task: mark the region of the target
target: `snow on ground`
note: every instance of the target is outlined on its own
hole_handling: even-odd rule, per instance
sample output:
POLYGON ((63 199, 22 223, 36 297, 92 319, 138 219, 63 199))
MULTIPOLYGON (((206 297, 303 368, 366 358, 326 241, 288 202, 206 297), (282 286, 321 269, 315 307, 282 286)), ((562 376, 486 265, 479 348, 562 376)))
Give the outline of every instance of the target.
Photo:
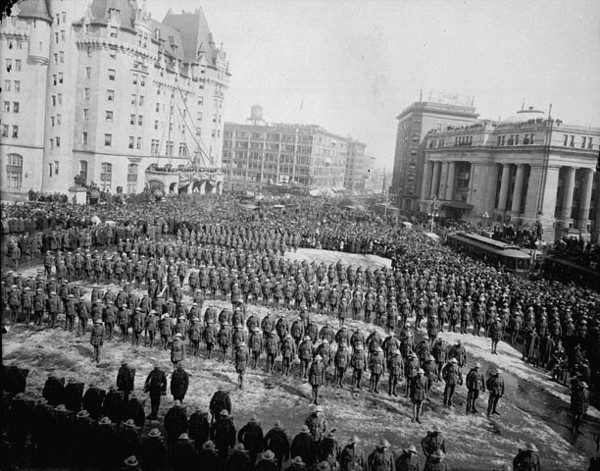
MULTIPOLYGON (((466 387, 457 388, 456 409, 443 409, 443 383, 434 383, 431 403, 424 406, 423 424, 411 423, 412 408, 409 400, 403 396, 405 384, 401 383, 399 390, 401 397, 395 398, 387 395, 387 375, 381 383, 378 394, 351 390, 346 382, 344 389, 335 389, 328 385, 322 389, 321 396, 330 428, 337 429, 336 435, 343 444, 354 432, 360 436, 367 451, 382 437, 387 438, 396 451, 413 443, 419 448, 420 440, 433 425, 439 425, 446 437, 448 460, 453 470, 479 470, 508 469, 519 447, 532 440, 538 446, 545 469, 582 470, 595 449, 592 432, 599 430, 600 416, 596 409, 590 408, 581 436, 570 434, 569 390, 551 381, 547 373, 521 362, 521 354, 509 345, 502 343, 499 348, 500 355, 491 355, 490 340, 469 334, 443 333, 443 337, 450 343, 462 338, 469 353, 469 362, 481 361, 485 373, 495 364, 503 369, 507 394, 501 399, 498 410, 503 414, 489 420, 485 415, 488 394, 483 394, 478 401, 479 414, 465 415, 466 387)), ((137 369, 136 389, 141 396, 141 387, 155 360, 159 361, 166 370, 171 371, 169 353, 157 347, 136 347, 117 339, 105 344, 101 364, 97 366, 93 363, 89 335, 82 336, 57 329, 53 330, 17 325, 3 339, 5 364, 15 363, 32 369, 28 381, 29 395, 38 395, 49 372, 69 378, 74 376, 87 384, 96 384, 106 387, 114 383, 121 362, 124 358, 137 369)), ((185 367, 193 377, 185 401, 189 410, 198 407, 207 411, 211 395, 220 385, 233 392, 235 426, 240 427, 254 414, 259 415, 265 432, 279 419, 292 437, 298 432, 310 410, 311 387, 299 377, 299 364, 295 363, 290 377, 263 373, 264 358, 258 370, 249 370, 245 378, 245 390, 236 392, 236 375, 231 363, 205 359, 203 349, 199 358, 188 357, 185 367)), ((300 249, 287 257, 294 259, 323 261, 327 264, 342 260, 344 264, 378 266, 389 265, 389 260, 378 257, 305 249, 300 249)), ((349 320, 347 326, 368 331, 375 328, 384 334, 382 329, 362 322, 349 320)), ((249 310, 263 316, 269 309, 262 306, 249 306, 249 310)), ((293 311, 269 308, 276 315, 296 316, 293 311)), ((204 305, 213 304, 220 308, 231 305, 223 300, 209 300, 204 305)), ((163 399, 161 414, 173 404, 170 395, 163 399)), ((320 326, 331 319, 327 316, 313 314, 320 326)), ((368 373, 363 380, 363 388, 368 387, 368 373)), ((34 274, 37 266, 27 269, 27 274, 34 274)))

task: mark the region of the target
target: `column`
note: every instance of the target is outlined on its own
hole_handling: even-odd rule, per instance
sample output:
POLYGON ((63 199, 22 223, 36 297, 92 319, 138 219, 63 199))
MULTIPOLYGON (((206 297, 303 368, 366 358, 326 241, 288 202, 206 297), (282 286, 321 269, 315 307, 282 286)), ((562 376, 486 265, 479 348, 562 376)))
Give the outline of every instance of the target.
POLYGON ((450 161, 448 167, 448 171, 447 184, 445 196, 445 200, 449 200, 449 201, 453 200, 454 185, 455 181, 456 162, 450 161))
POLYGON ((589 213, 591 205, 592 188, 593 180, 593 170, 585 168, 580 170, 581 174, 580 191, 580 205, 578 219, 578 228, 581 230, 587 230, 587 226, 589 223, 589 213))
POLYGON ((564 227, 568 227, 568 221, 571 217, 572 206, 575 181, 575 168, 571 167, 564 167, 563 190, 563 195, 560 208, 559 218, 564 225, 564 227))
POLYGON ((517 169, 514 188, 513 195, 511 210, 515 215, 520 213, 520 209, 522 200, 523 187, 525 174, 525 164, 518 164, 517 169))
POLYGON ((505 163, 502 167, 502 173, 500 190, 498 204, 498 210, 502 211, 506 210, 508 195, 510 174, 511 166, 505 163))
POLYGON ((448 162, 442 162, 441 166, 441 170, 439 190, 438 199, 442 200, 445 199, 446 190, 447 188, 447 184, 448 170, 449 166, 448 162))
POLYGON ((424 170, 424 174, 422 183, 421 200, 428 200, 431 193, 434 162, 433 161, 429 161, 425 163, 424 170))
POLYGON ((440 180, 441 168, 441 162, 437 161, 434 161, 433 174, 433 178, 431 190, 431 198, 438 197, 440 180))

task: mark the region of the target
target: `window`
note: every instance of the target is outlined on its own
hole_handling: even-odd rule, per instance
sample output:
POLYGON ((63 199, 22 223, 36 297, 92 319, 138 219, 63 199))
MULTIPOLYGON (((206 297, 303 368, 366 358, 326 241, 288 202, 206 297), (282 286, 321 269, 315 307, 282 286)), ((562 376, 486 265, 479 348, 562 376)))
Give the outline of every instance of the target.
POLYGON ((138 164, 128 164, 127 181, 127 193, 136 193, 137 189, 138 171, 138 164))
POLYGON ((114 90, 107 90, 107 100, 110 101, 114 101, 114 90))
POLYGON ((51 126, 54 127, 55 125, 55 117, 53 116, 51 116, 51 126))
POLYGON ((84 121, 88 121, 89 117, 89 109, 83 109, 83 119, 84 121))
POLYGON ((57 125, 61 125, 61 116, 62 115, 58 114, 57 113, 56 118, 57 125))
POLYGON ((53 173, 53 164, 51 163, 49 163, 49 176, 52 177, 53 173))
POLYGON ((202 116, 203 116, 202 112, 197 112, 197 120, 201 121, 202 120, 202 116))
POLYGON ((569 136, 567 134, 563 134, 564 138, 563 146, 567 146, 568 144, 568 140, 569 136))
POLYGON ((115 77, 116 73, 115 69, 108 69, 108 77, 109 81, 115 81, 115 77))
POLYGON ((158 120, 155 120, 154 123, 154 129, 157 130, 158 130, 159 126, 159 124, 158 120))
POLYGON ((140 84, 143 88, 145 85, 145 76, 141 75, 143 76, 140 76, 140 84))
POLYGON ((585 148, 586 146, 586 142, 587 138, 584 136, 582 139, 582 143, 581 148, 585 148))
POLYGON ((59 106, 60 105, 62 105, 62 93, 58 93, 57 96, 59 106))
POLYGON ((160 103, 156 103, 155 110, 157 112, 161 111, 160 110, 160 103))
POLYGON ((55 43, 58 44, 59 42, 59 37, 60 39, 59 32, 55 32, 55 43))
POLYGON ((55 139, 57 149, 58 148, 60 147, 60 137, 57 136, 55 139))
POLYGON ((118 27, 111 26, 110 29, 110 37, 113 38, 117 38, 118 36, 118 27))
POLYGON ((575 145, 575 137, 576 136, 572 135, 570 137, 570 144, 569 142, 570 147, 574 147, 575 145))
POLYGON ((61 71, 58 75, 58 82, 59 84, 63 84, 64 79, 64 75, 61 71))
POLYGON ((187 157, 188 155, 187 147, 185 143, 181 142, 180 141, 179 150, 179 157, 187 157))
POLYGON ((64 51, 59 51, 59 61, 60 63, 64 63, 64 51))
POLYGON ((589 137, 588 142, 588 147, 586 148, 591 149, 593 148, 593 138, 591 137, 589 137))
POLYGON ((138 117, 138 125, 141 126, 143 125, 143 117, 144 116, 140 115, 138 117))
POLYGON ((57 75, 55 74, 53 74, 53 85, 56 86, 58 82, 57 79, 57 75))
POLYGON ((58 175, 59 173, 59 161, 55 161, 54 164, 54 175, 58 175))
POLYGON ((82 143, 83 145, 87 145, 88 143, 88 135, 87 131, 83 131, 82 134, 82 143))
POLYGON ((135 125, 136 114, 135 116, 135 114, 130 114, 130 125, 135 125))
POLYGON ((137 85, 138 81, 138 74, 133 74, 133 79, 132 81, 133 85, 137 85))
POLYGON ((54 53, 54 64, 57 65, 58 63, 58 53, 54 53))
POLYGON ((81 160, 83 161, 80 161, 80 165, 79 176, 81 180, 85 183, 87 180, 88 163, 89 162, 81 160))
POLYGON ((12 59, 7 59, 5 60, 6 68, 7 72, 10 72, 12 68, 12 59))
POLYGON ((62 12, 61 14, 62 18, 62 22, 65 23, 66 23, 66 12, 62 12))
POLYGON ((171 156, 173 153, 173 142, 171 141, 167 141, 166 146, 165 153, 167 156, 171 156))
POLYGON ((116 51, 110 51, 109 53, 109 57, 114 60, 116 60, 116 51))
POLYGON ((8 101, 4 101, 4 112, 8 113, 9 111, 10 113, 10 102, 8 101))
POLYGON ((159 140, 157 139, 152 139, 151 142, 151 152, 150 150, 151 155, 157 155, 159 152, 159 140))
POLYGON ((111 147, 112 145, 112 134, 104 134, 104 143, 105 147, 111 147))
POLYGON ((91 67, 86 67, 85 70, 85 77, 86 79, 90 79, 91 77, 91 67))
POLYGON ((137 100, 137 96, 136 94, 132 94, 131 97, 131 104, 134 105, 135 105, 137 100))
POLYGON ((139 105, 142 106, 144 105, 144 96, 140 95, 139 100, 139 105))
POLYGON ((7 188, 12 189, 20 189, 22 185, 23 167, 23 160, 21 155, 17 154, 7 154, 6 175, 6 180, 7 188))
POLYGON ((54 139, 52 138, 49 139, 50 148, 51 150, 54 149, 54 139))
POLYGON ((203 97, 199 97, 198 100, 198 105, 201 106, 203 105, 203 97))
POLYGON ((128 147, 129 149, 133 149, 134 147, 134 138, 135 140, 134 136, 129 136, 129 143, 128 147))
POLYGON ((19 127, 17 125, 13 125, 12 128, 12 138, 16 139, 17 137, 18 139, 18 135, 19 127))
POLYGON ((61 41, 64 42, 66 38, 66 34, 65 30, 61 30, 61 41))
POLYGON ((108 163, 101 163, 101 173, 100 177, 102 189, 105 190, 110 190, 111 186, 112 174, 112 164, 108 163))
POLYGON ((15 80, 14 83, 14 91, 16 92, 20 92, 21 86, 20 88, 21 82, 17 80, 15 80))
POLYGON ((105 113, 105 121, 108 122, 112 123, 113 121, 113 111, 109 110, 108 109, 105 113))
POLYGON ((136 149, 139 150, 141 150, 142 146, 142 139, 141 137, 137 137, 136 145, 136 149))
POLYGON ((9 80, 5 80, 5 88, 4 86, 5 91, 10 91, 11 89, 11 81, 9 80))
POLYGON ((84 98, 85 100, 89 100, 90 98, 90 89, 88 88, 84 88, 84 98))
POLYGON ((2 131, 1 136, 5 138, 7 138, 9 134, 9 126, 7 125, 2 125, 2 131))

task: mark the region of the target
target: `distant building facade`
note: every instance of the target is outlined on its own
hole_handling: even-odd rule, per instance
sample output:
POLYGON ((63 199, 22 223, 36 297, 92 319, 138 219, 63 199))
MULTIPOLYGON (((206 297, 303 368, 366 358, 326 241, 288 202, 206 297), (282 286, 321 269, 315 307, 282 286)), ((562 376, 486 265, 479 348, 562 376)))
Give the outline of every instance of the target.
POLYGON ((368 177, 368 156, 365 155, 366 145, 357 141, 352 140, 348 140, 348 150, 345 170, 344 185, 345 189, 351 193, 360 194, 365 192, 365 182, 368 177))
POLYGON ((423 159, 422 144, 424 138, 430 130, 444 130, 449 126, 460 126, 476 122, 478 115, 472 106, 433 102, 435 101, 420 101, 412 104, 408 107, 397 117, 398 121, 392 181, 389 190, 391 200, 400 210, 418 211, 421 191, 421 184, 423 172, 423 159))
MULTIPOLYGON (((156 172, 146 172, 150 166, 174 168, 184 167, 194 160, 202 167, 220 168, 224 103, 230 75, 224 50, 215 44, 202 11, 178 14, 168 12, 162 23, 151 19, 143 2, 120 0, 94 0, 90 3, 76 0, 24 0, 13 7, 13 16, 4 19, 0 34, 0 52, 5 63, 0 71, 0 82, 10 95, 3 93, 3 101, 7 102, 2 118, 0 153, 2 163, 0 173, 3 192, 23 194, 30 190, 66 193, 75 183, 94 184, 105 190, 138 193, 148 184, 163 185, 156 172)), ((170 184, 168 191, 177 191, 177 184, 170 184)))
MULTIPOLYGON (((253 106, 252 116, 246 124, 226 122, 224 128, 223 151, 223 169, 226 187, 249 190, 261 189, 265 184, 291 184, 313 189, 333 188, 342 190, 345 186, 349 151, 352 155, 352 171, 357 167, 363 168, 365 144, 330 133, 316 125, 287 124, 281 123, 268 124, 262 118, 262 110, 253 106)), ((349 181, 353 184, 360 179, 352 173, 349 181)))
POLYGON ((429 211, 433 203, 447 215, 481 222, 489 216, 489 223, 507 223, 541 229, 543 238, 551 241, 571 230, 576 229, 585 234, 593 233, 595 241, 600 233, 600 175, 595 171, 600 143, 600 128, 583 127, 564 124, 560 120, 548 119, 543 112, 528 108, 520 111, 501 122, 479 121, 470 125, 447 127, 443 131, 431 130, 423 141, 423 172, 420 197, 422 211, 429 211))

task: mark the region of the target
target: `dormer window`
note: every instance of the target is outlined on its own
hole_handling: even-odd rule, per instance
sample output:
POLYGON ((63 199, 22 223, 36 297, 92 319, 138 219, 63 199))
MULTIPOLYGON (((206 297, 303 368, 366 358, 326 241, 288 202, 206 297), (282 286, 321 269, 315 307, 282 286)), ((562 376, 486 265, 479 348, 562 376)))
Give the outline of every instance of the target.
POLYGON ((115 38, 119 37, 118 36, 118 28, 113 26, 111 26, 110 29, 110 37, 115 38))

